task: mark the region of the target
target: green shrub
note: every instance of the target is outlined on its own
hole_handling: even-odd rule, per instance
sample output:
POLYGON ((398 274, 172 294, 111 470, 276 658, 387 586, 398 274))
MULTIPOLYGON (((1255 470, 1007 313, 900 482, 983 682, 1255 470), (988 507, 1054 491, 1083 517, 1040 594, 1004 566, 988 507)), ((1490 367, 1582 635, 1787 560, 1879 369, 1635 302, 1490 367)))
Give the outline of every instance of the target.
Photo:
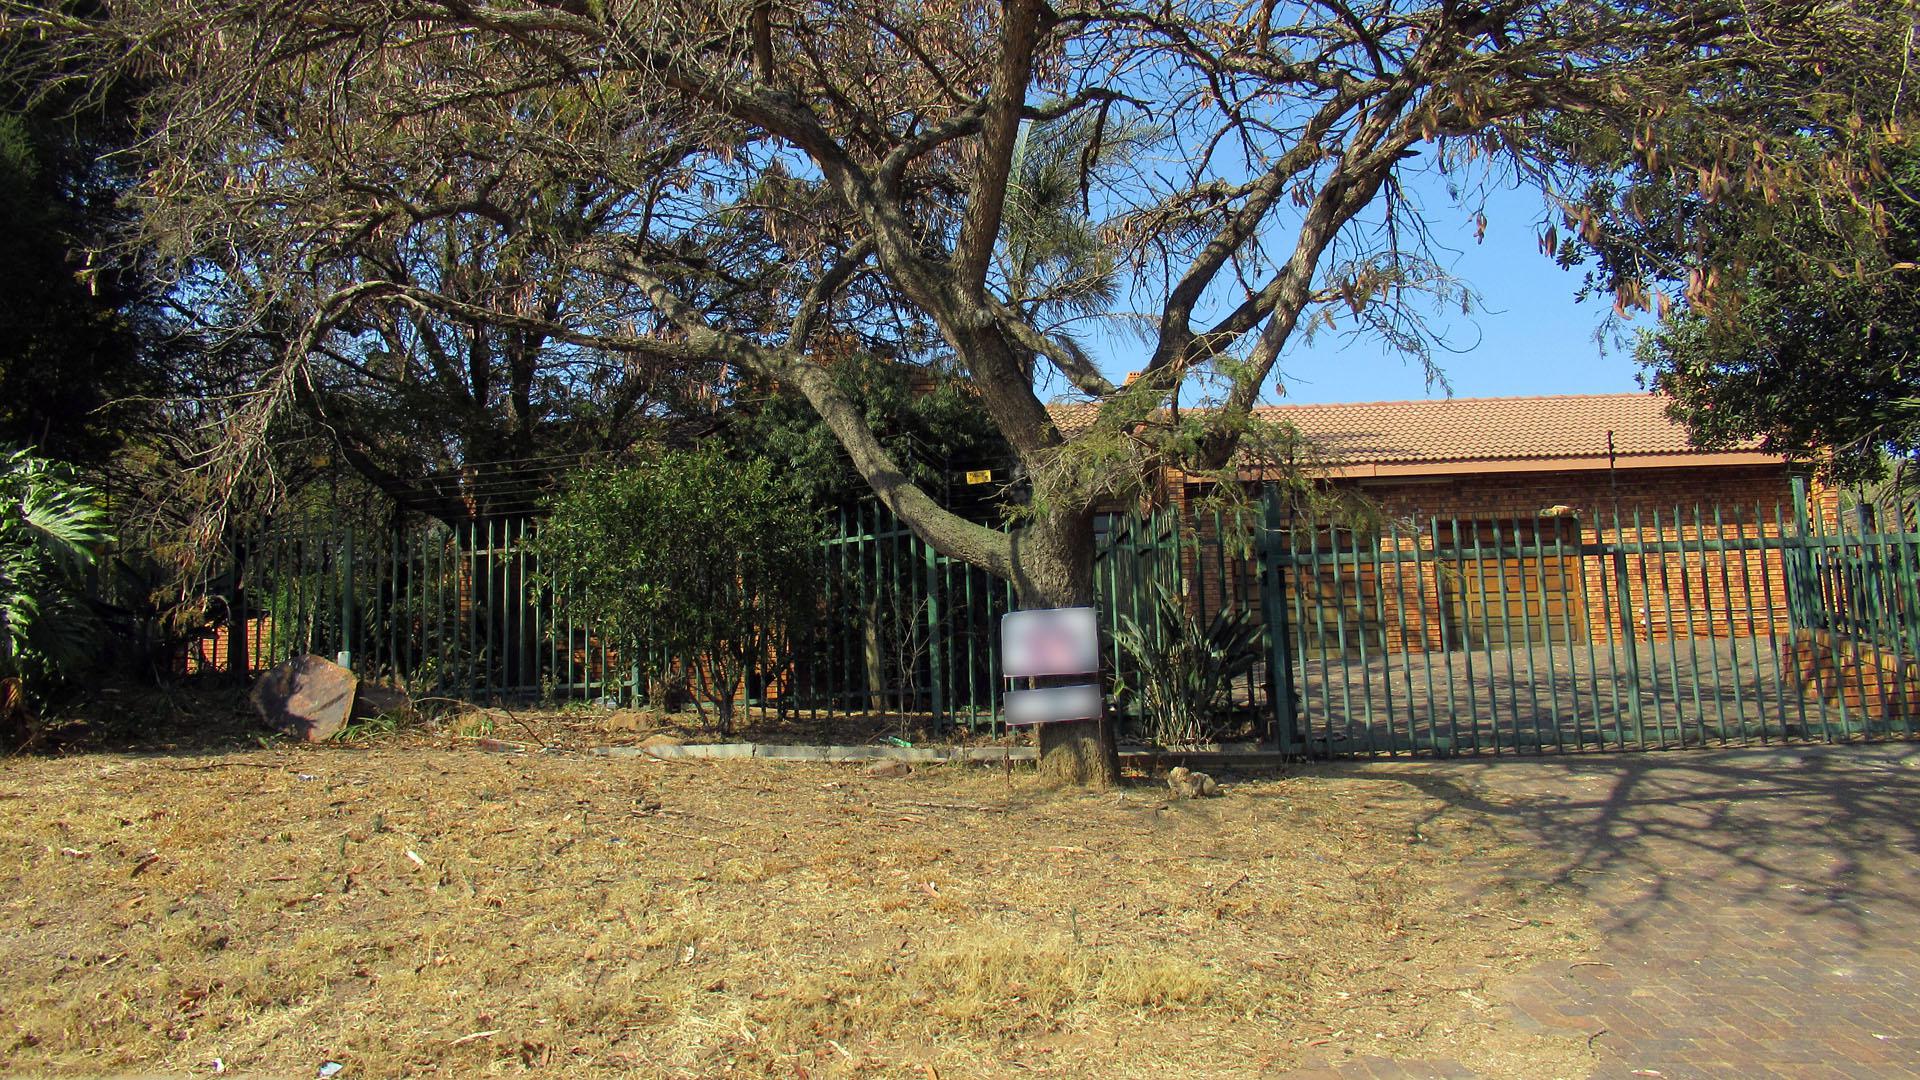
POLYGON ((736 701, 748 667, 778 666, 794 637, 814 615, 822 519, 808 508, 792 482, 768 460, 736 461, 711 450, 669 453, 645 466, 593 470, 576 477, 554 504, 537 542, 557 591, 618 641, 634 643, 640 667, 655 685, 669 675, 667 658, 677 657, 702 698, 715 706, 723 732, 731 730, 736 701))

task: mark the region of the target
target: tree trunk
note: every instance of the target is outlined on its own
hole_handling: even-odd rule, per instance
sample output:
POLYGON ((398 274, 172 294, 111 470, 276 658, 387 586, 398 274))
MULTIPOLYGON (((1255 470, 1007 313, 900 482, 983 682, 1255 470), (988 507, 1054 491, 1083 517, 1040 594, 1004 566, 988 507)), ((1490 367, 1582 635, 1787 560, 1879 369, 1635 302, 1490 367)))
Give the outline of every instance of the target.
POLYGON ((244 682, 251 678, 251 662, 248 637, 247 600, 248 551, 244 540, 236 538, 233 544, 234 581, 228 611, 227 674, 244 682))
MULTIPOLYGON (((1090 606, 1093 602, 1093 536, 1089 511, 1050 517, 1018 531, 1014 544, 1015 586, 1023 608, 1090 606)), ((1103 789, 1117 785, 1121 776, 1112 728, 1104 717, 1098 720, 1049 723, 1035 725, 1040 775, 1052 784, 1103 789)))
POLYGON ((873 702, 885 703, 887 686, 881 620, 882 612, 877 583, 874 583, 875 592, 862 603, 863 622, 861 630, 862 651, 867 691, 865 712, 874 712, 873 702))

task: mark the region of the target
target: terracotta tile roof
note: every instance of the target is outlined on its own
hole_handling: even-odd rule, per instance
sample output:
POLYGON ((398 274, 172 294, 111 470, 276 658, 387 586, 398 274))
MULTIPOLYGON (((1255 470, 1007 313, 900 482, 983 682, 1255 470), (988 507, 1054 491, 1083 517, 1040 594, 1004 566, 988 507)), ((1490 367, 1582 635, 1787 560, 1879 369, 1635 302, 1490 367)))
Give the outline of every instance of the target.
MULTIPOLYGON (((1615 453, 1621 458, 1695 454, 1684 428, 1667 417, 1664 398, 1648 393, 1619 394, 1476 398, 1258 407, 1256 413, 1264 418, 1291 422, 1337 464, 1345 466, 1605 457, 1608 431, 1613 431, 1615 453)), ((1054 406, 1055 419, 1069 437, 1086 429, 1095 417, 1092 405, 1054 406)), ((1756 444, 1735 449, 1750 452, 1756 444)))

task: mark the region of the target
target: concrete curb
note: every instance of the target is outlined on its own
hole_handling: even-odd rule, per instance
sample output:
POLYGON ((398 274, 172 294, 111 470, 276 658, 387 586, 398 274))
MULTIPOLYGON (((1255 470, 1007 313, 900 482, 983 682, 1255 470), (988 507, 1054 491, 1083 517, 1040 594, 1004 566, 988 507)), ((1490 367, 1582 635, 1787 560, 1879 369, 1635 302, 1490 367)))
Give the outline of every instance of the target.
POLYGON ((1120 751, 1121 763, 1149 773, 1180 766, 1201 771, 1220 770, 1271 770, 1300 762, 1298 756, 1269 751, 1198 751, 1153 750, 1149 751, 1120 751))
POLYGON ((893 760, 914 763, 939 763, 958 760, 972 763, 997 764, 1006 761, 1031 761, 1037 753, 1028 747, 903 747, 852 745, 797 745, 730 743, 665 745, 651 747, 621 746, 588 748, 588 754, 611 757, 649 757, 662 760, 721 760, 750 758, 783 761, 846 762, 893 760))
MULTIPOLYGON (((477 748, 494 753, 535 753, 576 752, 599 757, 702 761, 750 759, 777 761, 840 763, 895 761, 918 764, 958 762, 986 765, 1036 761, 1037 751, 1031 747, 903 747, 860 745, 806 745, 739 743, 709 744, 674 744, 655 746, 599 746, 570 751, 483 739, 477 748)), ((1122 764, 1152 773, 1179 765, 1202 770, 1277 769, 1298 760, 1276 752, 1237 748, 1168 750, 1129 749, 1118 752, 1122 764)))

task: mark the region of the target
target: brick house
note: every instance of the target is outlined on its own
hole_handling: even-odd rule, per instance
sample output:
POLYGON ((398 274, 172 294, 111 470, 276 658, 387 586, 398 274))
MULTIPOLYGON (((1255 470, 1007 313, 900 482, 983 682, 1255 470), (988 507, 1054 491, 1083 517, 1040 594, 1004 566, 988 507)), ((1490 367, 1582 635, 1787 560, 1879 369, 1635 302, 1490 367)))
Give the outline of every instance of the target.
MULTIPOLYGON (((1631 393, 1260 407, 1261 418, 1293 425, 1313 448, 1330 484, 1354 490, 1379 509, 1381 523, 1356 536, 1351 530, 1294 525, 1292 543, 1304 554, 1336 562, 1335 552, 1365 552, 1352 568, 1304 567, 1294 576, 1296 634, 1337 623, 1381 649, 1411 651, 1479 646, 1487 633, 1546 642, 1764 634, 1769 624, 1785 629, 1786 581, 1778 552, 1718 552, 1713 541, 1777 537, 1795 521, 1793 469, 1785 459, 1750 446, 1719 452, 1696 449, 1656 395, 1631 393), (1599 553, 1623 542, 1634 546, 1629 564, 1599 553), (1677 550, 1645 553, 1648 543, 1677 550)), ((1189 515, 1197 542, 1183 557, 1191 601, 1203 611, 1254 600, 1259 585, 1246 561, 1209 550, 1210 518, 1206 512, 1189 515)), ((1163 478, 1162 500, 1186 514, 1210 482, 1175 472, 1163 478)), ((1092 415, 1068 408, 1058 414, 1069 432, 1092 415)), ((1815 495, 1816 512, 1833 510, 1833 492, 1815 495)))
MULTIPOLYGON (((1356 487, 1392 515, 1480 520, 1529 516, 1546 507, 1565 506, 1587 521, 1610 517, 1616 497, 1623 516, 1703 502, 1746 505, 1785 502, 1791 498, 1790 470, 1784 459, 1750 447, 1726 452, 1703 452, 1691 446, 1685 429, 1666 416, 1664 399, 1649 393, 1480 398, 1346 404, 1269 406, 1257 410, 1264 419, 1291 424, 1327 459, 1335 483, 1356 487)), ((1183 477, 1170 482, 1185 499, 1183 477)))

